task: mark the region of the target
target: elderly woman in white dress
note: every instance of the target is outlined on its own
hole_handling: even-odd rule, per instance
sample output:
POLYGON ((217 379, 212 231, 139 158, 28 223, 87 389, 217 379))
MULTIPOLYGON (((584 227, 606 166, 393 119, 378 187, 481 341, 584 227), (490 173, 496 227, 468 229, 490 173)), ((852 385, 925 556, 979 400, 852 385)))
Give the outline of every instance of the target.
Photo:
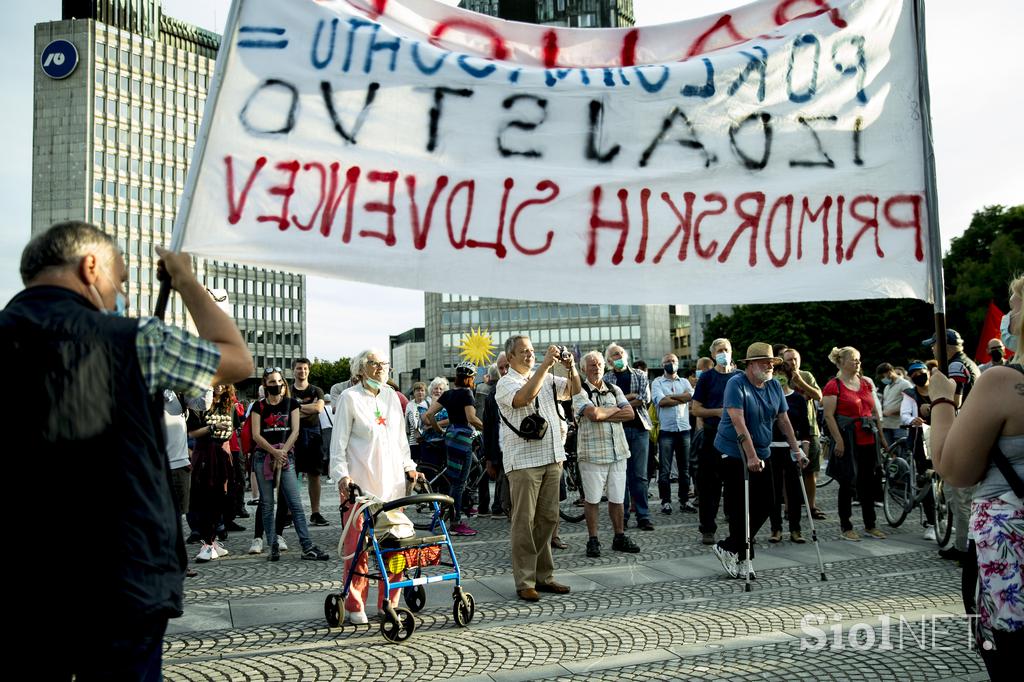
MULTIPOLYGON (((367 349, 354 358, 352 369, 359 382, 341 393, 337 400, 331 446, 330 473, 337 482, 342 499, 347 499, 349 483, 355 483, 365 493, 389 502, 406 495, 406 480, 416 480, 416 464, 411 458, 402 408, 396 392, 387 385, 389 366, 384 353, 367 349)), ((364 609, 369 587, 367 578, 356 575, 352 579, 351 588, 345 602, 346 619, 353 625, 369 622, 364 609)), ((354 554, 363 523, 362 517, 354 519, 344 541, 345 556, 354 554)), ((365 552, 350 560, 346 570, 352 570, 351 562, 355 561, 355 572, 367 573, 367 559, 365 552)), ((379 610, 383 603, 383 582, 376 602, 379 610)), ((393 590, 389 598, 397 605, 399 590, 393 590)), ((352 512, 350 507, 343 522, 352 512)))

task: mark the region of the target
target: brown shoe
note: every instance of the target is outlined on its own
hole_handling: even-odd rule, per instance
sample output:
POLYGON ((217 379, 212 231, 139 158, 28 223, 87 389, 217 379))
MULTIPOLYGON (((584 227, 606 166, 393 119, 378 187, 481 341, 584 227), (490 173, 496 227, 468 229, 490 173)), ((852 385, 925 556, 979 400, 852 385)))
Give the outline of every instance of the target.
POLYGON ((536 602, 540 600, 540 596, 537 590, 533 588, 524 588, 526 589, 517 590, 517 594, 520 599, 530 602, 536 602))
POLYGON ((552 581, 545 583, 538 583, 536 586, 536 592, 546 592, 558 594, 567 594, 572 590, 569 586, 558 583, 552 580, 552 581))
POLYGON ((782 541, 782 530, 776 530, 772 532, 768 542, 772 543, 778 543, 782 541))
POLYGON ((802 544, 806 543, 806 541, 803 537, 801 531, 792 531, 790 534, 790 539, 793 543, 802 544))
POLYGON ((554 536, 551 541, 552 548, 559 549, 565 549, 569 546, 561 540, 558 536, 554 536))

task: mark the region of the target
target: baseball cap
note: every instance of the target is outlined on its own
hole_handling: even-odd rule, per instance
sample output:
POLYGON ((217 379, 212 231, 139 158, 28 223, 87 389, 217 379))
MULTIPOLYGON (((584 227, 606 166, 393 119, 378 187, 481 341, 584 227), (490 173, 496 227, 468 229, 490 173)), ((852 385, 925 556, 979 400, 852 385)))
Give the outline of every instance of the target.
MULTIPOLYGON (((963 345, 963 339, 959 333, 954 329, 950 328, 946 330, 946 339, 948 345, 963 345)), ((932 336, 922 342, 922 346, 929 347, 936 343, 936 335, 933 334, 932 336)))

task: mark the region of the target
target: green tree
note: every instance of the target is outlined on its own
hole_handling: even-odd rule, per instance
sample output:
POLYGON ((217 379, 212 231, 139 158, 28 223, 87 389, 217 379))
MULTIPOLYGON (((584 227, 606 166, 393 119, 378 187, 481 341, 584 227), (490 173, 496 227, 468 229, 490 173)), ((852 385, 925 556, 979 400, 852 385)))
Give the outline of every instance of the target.
POLYGON ((925 302, 906 299, 873 300, 750 305, 735 306, 732 316, 716 316, 703 332, 706 340, 722 337, 729 338, 733 345, 735 358, 744 358, 747 346, 754 342, 782 343, 800 350, 803 368, 812 372, 820 380, 835 374, 836 368, 827 359, 832 347, 853 346, 861 352, 863 371, 872 377, 875 367, 883 361, 905 366, 911 359, 918 359, 930 353, 920 345, 934 330, 933 306, 925 302))
POLYGON ((943 258, 944 279, 947 302, 947 324, 961 333, 965 339, 965 348, 970 355, 977 346, 979 334, 991 299, 1004 312, 1008 310, 1008 282, 1024 269, 1024 204, 1012 207, 990 206, 976 212, 963 235, 953 239, 948 254, 943 258))
POLYGON ((350 359, 345 357, 335 361, 323 360, 318 358, 314 358, 310 368, 309 382, 327 392, 334 384, 349 380, 351 376, 350 359))

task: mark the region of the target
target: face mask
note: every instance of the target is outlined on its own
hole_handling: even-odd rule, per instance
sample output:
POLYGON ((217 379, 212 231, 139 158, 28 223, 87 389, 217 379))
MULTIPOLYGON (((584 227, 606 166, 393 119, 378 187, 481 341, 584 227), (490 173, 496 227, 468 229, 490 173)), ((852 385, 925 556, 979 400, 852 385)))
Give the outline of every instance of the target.
POLYGON ((915 375, 912 379, 913 383, 920 387, 925 386, 928 382, 928 376, 923 374, 915 375))
POLYGON ((704 370, 696 370, 695 373, 696 378, 698 378, 699 379, 702 374, 703 374, 704 370))
POLYGON ((1018 344, 1018 337, 1010 332, 1010 314, 1008 313, 1002 317, 1000 327, 1001 339, 1005 347, 1015 349, 1018 344))
POLYGON ((280 395, 282 390, 283 386, 279 385, 267 385, 263 388, 265 388, 265 392, 269 395, 280 395))
POLYGON ((715 357, 716 363, 720 366, 728 366, 731 361, 731 352, 723 352, 718 353, 715 357))
MULTIPOLYGON (((103 300, 95 286, 90 284, 89 287, 94 297, 94 302, 99 310, 104 314, 120 317, 125 317, 127 309, 127 298, 119 291, 115 291, 115 310, 108 310, 103 303, 103 300)), ((104 267, 100 266, 100 268, 105 276, 113 285, 113 281, 106 272, 104 267)))
POLYGON ((622 371, 625 367, 625 362, 621 358, 613 361, 613 365, 616 371, 622 371))
POLYGON ((365 378, 364 380, 367 386, 373 390, 380 390, 382 384, 378 381, 370 378, 365 378))
POLYGON ((662 366, 666 374, 672 375, 676 374, 679 366, 675 363, 666 363, 662 366))
POLYGON ((995 349, 990 352, 993 362, 1001 362, 1004 356, 1003 351, 998 349, 995 349))
POLYGON ((884 377, 880 380, 883 385, 887 386, 891 384, 892 383, 892 379, 888 377, 884 377))

